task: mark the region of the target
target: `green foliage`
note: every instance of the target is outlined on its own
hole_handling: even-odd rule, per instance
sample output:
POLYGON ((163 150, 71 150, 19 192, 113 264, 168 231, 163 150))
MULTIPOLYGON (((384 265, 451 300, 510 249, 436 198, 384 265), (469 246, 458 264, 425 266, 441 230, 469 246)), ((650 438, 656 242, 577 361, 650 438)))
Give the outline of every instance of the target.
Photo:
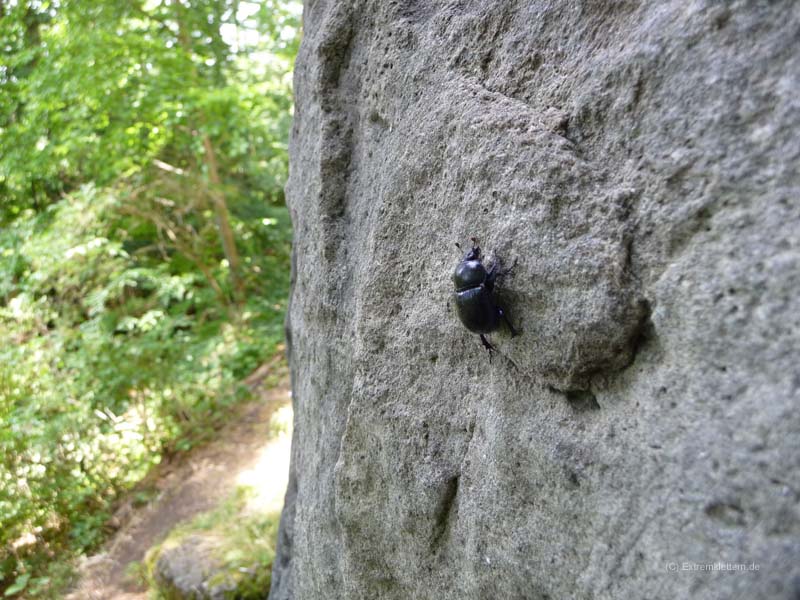
POLYGON ((219 0, 144 1, 46 0, 0 4, 0 223, 0 477, 0 591, 8 596, 53 597, 69 575, 68 558, 97 548, 116 497, 139 480, 163 455, 186 449, 218 425, 228 406, 248 395, 240 380, 281 348, 289 280, 290 220, 283 200, 291 101, 290 76, 299 30, 297 3, 271 1, 260 4, 219 0), (223 215, 239 257, 224 249, 223 215))
POLYGON ((223 417, 225 407, 243 397, 239 381, 279 348, 288 287, 289 228, 285 208, 269 207, 270 216, 242 227, 243 231, 256 230, 251 237, 251 292, 245 306, 227 311, 199 273, 176 270, 174 262, 149 259, 146 253, 128 253, 123 249, 126 233, 115 214, 119 200, 88 187, 49 208, 45 214, 18 219, 0 235, 0 253, 15 247, 15 253, 0 260, 7 291, 0 300, 0 333, 13 342, 0 346, 0 453, 3 477, 0 483, 0 535, 6 551, 3 556, 4 577, 13 575, 19 555, 7 549, 26 537, 89 552, 102 538, 104 521, 116 495, 140 479, 163 453, 189 448, 186 441, 210 429, 223 417), (20 261, 28 266, 14 285, 14 274, 20 261), (276 222, 268 227, 262 222, 269 217, 276 222))
POLYGON ((209 135, 223 161, 219 169, 249 189, 265 196, 279 195, 286 168, 285 147, 290 114, 289 75, 297 48, 298 12, 297 3, 272 1, 259 4, 217 0, 193 0, 189 2, 118 2, 94 0, 63 0, 57 4, 48 2, 17 2, 0 21, 0 36, 4 41, 0 63, 0 146, 0 191, 6 199, 6 216, 14 216, 26 206, 39 207, 88 180, 104 186, 123 174, 138 171, 157 157, 181 168, 195 167, 203 150, 200 132, 209 135), (236 34, 235 40, 226 40, 224 33, 236 34))

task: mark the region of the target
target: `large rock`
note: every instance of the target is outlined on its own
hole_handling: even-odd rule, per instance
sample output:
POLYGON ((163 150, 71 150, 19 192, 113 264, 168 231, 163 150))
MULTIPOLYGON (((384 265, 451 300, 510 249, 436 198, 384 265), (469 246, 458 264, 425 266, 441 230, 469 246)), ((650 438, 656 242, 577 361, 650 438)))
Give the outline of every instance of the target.
POLYGON ((236 597, 236 580, 226 576, 224 560, 219 556, 220 540, 212 536, 193 534, 183 539, 178 543, 160 549, 153 570, 153 575, 162 597, 172 600, 225 600, 236 597))
POLYGON ((797 598, 800 592, 800 175, 800 11, 796 2, 462 2, 319 0, 306 2, 304 39, 295 74, 297 100, 287 192, 295 228, 293 291, 288 319, 295 415, 292 473, 271 590, 273 600, 355 599, 624 598, 797 598), (503 300, 523 334, 513 340, 505 330, 489 336, 498 349, 493 361, 455 316, 450 275, 461 255, 453 244, 473 237, 517 269, 503 282, 503 300))

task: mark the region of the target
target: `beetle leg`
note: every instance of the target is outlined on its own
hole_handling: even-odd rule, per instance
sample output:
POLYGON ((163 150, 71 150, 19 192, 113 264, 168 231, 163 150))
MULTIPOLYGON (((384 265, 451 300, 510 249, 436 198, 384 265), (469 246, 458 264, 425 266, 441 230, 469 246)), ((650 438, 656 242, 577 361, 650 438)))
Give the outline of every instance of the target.
POLYGON ((512 337, 518 336, 519 332, 515 329, 505 313, 501 308, 497 307, 498 315, 504 320, 510 331, 512 337))
POLYGON ((493 345, 487 340, 483 334, 479 334, 481 342, 484 348, 486 348, 489 352, 491 358, 491 354, 495 349, 493 345))
POLYGON ((497 279, 502 278, 511 273, 517 265, 517 258, 510 268, 502 269, 502 260, 499 258, 495 258, 494 261, 489 269, 485 282, 490 290, 492 290, 497 279))
POLYGON ((500 266, 500 260, 495 260, 492 264, 490 268, 484 281, 484 284, 489 291, 493 290, 495 282, 498 276, 501 275, 500 266))

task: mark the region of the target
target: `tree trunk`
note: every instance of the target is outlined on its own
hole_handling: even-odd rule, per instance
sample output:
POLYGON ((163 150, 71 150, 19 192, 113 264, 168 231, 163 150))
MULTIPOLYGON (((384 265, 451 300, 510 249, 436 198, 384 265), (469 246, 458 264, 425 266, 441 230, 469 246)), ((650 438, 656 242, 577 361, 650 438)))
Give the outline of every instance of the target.
POLYGON ((205 151, 204 160, 208 170, 210 194, 213 206, 222 247, 229 266, 234 299, 238 303, 244 299, 244 289, 243 282, 240 276, 240 260, 229 218, 229 213, 224 195, 221 190, 216 155, 208 135, 203 133, 203 144, 205 151))
MULTIPOLYGON (((228 207, 222 190, 216 154, 208 134, 200 128, 204 150, 203 160, 208 171, 208 188, 214 211, 221 245, 229 267, 233 299, 237 304, 242 302, 244 297, 244 286, 240 274, 240 261, 233 232, 230 223, 228 207)), ((184 17, 185 8, 180 2, 174 1, 175 15, 178 26, 178 40, 184 51, 191 57, 193 52, 191 37, 186 29, 186 23, 184 17)), ((207 121, 205 113, 199 109, 198 118, 201 125, 205 125, 207 121)), ((193 65, 191 75, 193 84, 197 84, 199 77, 196 69, 193 65)))

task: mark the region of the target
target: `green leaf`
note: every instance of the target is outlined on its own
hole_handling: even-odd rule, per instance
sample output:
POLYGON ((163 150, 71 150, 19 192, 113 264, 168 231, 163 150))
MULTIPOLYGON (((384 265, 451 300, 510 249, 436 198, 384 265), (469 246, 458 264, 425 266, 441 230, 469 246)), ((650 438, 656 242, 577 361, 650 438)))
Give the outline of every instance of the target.
POLYGON ((18 576, 15 581, 10 587, 5 590, 4 596, 8 597, 23 591, 26 587, 31 576, 29 572, 18 576))

